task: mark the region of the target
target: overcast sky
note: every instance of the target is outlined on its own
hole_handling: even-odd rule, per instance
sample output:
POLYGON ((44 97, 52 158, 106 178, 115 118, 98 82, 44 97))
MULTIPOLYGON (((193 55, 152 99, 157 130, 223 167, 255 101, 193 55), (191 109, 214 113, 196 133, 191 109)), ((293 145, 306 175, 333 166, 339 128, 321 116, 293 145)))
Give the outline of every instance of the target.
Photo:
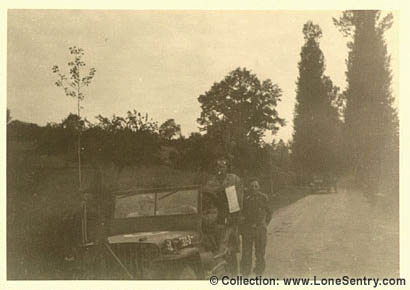
MULTIPOLYGON (((61 88, 54 86, 55 76, 50 69, 55 63, 64 69, 70 58, 68 47, 79 46, 85 50, 85 61, 89 67, 95 67, 97 72, 92 84, 84 90, 85 96, 83 113, 91 122, 98 113, 105 116, 124 115, 129 110, 135 109, 148 114, 160 123, 172 117, 181 125, 184 136, 199 129, 196 120, 201 112, 197 97, 208 90, 214 82, 222 80, 224 76, 238 66, 250 69, 262 80, 269 78, 283 90, 282 101, 278 107, 279 115, 287 120, 287 126, 280 130, 277 137, 287 140, 291 137, 299 54, 303 42, 302 27, 306 21, 311 20, 322 28, 323 34, 320 44, 326 59, 326 74, 330 76, 335 84, 344 89, 347 52, 346 41, 333 24, 332 17, 340 17, 341 11, 305 12, 273 11, 101 11, 59 10, 8 10, 8 107, 13 118, 43 125, 49 122, 59 122, 71 112, 76 112, 76 101, 64 95, 61 88)), ((394 76, 397 81, 397 24, 387 34, 394 76)), ((273 139, 268 135, 267 141, 273 139)))

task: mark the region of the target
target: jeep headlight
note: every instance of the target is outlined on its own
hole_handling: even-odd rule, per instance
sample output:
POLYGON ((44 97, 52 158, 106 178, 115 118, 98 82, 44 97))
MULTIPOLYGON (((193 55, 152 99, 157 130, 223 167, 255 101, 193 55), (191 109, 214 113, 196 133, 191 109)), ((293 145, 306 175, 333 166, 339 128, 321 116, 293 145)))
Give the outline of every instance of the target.
POLYGON ((191 246, 193 242, 193 238, 195 238, 191 235, 188 235, 184 236, 172 239, 167 239, 164 241, 163 252, 163 253, 168 254, 176 254, 178 251, 180 249, 191 246))
POLYGON ((163 252, 163 253, 168 254, 175 254, 177 251, 179 247, 178 246, 178 239, 167 239, 164 241, 163 252))
POLYGON ((179 242, 180 248, 184 248, 189 246, 192 245, 192 241, 194 237, 191 235, 187 235, 179 238, 179 242))

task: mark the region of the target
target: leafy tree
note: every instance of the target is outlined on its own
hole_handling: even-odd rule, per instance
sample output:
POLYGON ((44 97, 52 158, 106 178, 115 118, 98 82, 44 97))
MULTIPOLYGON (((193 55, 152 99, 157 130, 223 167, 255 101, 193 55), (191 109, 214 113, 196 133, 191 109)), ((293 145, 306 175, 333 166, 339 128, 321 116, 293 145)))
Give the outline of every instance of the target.
MULTIPOLYGON (((60 72, 60 68, 56 65, 53 66, 52 70, 58 77, 57 81, 55 82, 56 86, 63 88, 66 95, 77 99, 77 115, 81 120, 81 102, 85 96, 83 92, 83 88, 89 86, 96 73, 96 68, 91 68, 88 73, 84 73, 83 71, 86 64, 82 59, 84 55, 84 50, 75 46, 69 48, 70 54, 73 55, 73 61, 68 62, 69 74, 69 78, 67 75, 60 72)), ((79 171, 79 185, 81 189, 81 129, 78 132, 77 150, 79 171)))
POLYGON ((258 176, 263 182, 266 191, 272 193, 277 192, 287 185, 288 185, 294 182, 294 175, 292 171, 291 164, 290 146, 281 139, 278 143, 272 142, 272 144, 265 144, 263 148, 257 152, 257 160, 259 167, 257 171, 252 172, 254 176, 258 176))
POLYGON ((340 124, 338 109, 331 104, 338 102, 338 88, 334 87, 330 78, 324 75, 325 66, 325 62, 323 54, 319 46, 319 39, 322 35, 321 28, 310 21, 304 25, 303 30, 305 41, 301 51, 301 59, 299 63, 299 76, 297 82, 297 91, 294 120, 294 131, 292 149, 293 159, 295 163, 295 167, 299 169, 301 175, 322 174, 329 171, 334 171, 337 166, 337 153, 338 135, 340 124))
POLYGON ((286 170, 290 169, 290 148, 289 144, 286 144, 281 138, 278 143, 273 142, 271 146, 272 150, 272 156, 274 163, 278 165, 277 166, 286 170))
POLYGON ((69 161, 75 161, 75 158, 71 157, 71 155, 75 156, 75 153, 77 149, 76 139, 78 136, 79 132, 85 130, 85 122, 79 118, 76 114, 68 113, 70 114, 59 123, 47 123, 46 127, 41 127, 41 133, 39 137, 39 141, 36 150, 39 154, 56 155, 60 155, 69 161))
MULTIPOLYGON (((252 148, 261 146, 265 130, 270 130, 274 135, 280 127, 284 125, 284 120, 279 117, 276 107, 281 98, 281 90, 278 85, 273 83, 268 79, 261 82, 255 74, 245 68, 237 68, 226 76, 222 81, 213 84, 210 90, 199 96, 198 101, 200 102, 202 111, 198 121, 201 130, 206 132, 220 144, 222 144, 225 152, 228 156, 234 156, 238 157, 244 154, 251 154, 252 148)), ((235 158, 234 163, 240 162, 239 158, 235 158)), ((247 165, 238 165, 242 167, 247 165)))
POLYGON ((17 120, 11 120, 7 126, 7 138, 11 141, 27 142, 31 144, 35 144, 37 143, 42 132, 42 128, 36 124, 32 123, 29 123, 17 120))
POLYGON ((105 163, 114 163, 120 172, 125 166, 134 165, 138 165, 151 164, 159 162, 159 156, 160 146, 157 123, 150 119, 147 114, 143 115, 135 110, 133 111, 128 111, 126 117, 121 117, 114 115, 111 119, 100 115, 96 117, 98 121, 96 124, 89 123, 89 127, 83 134, 85 155, 90 162, 98 167, 105 163))
POLYGON ((386 177, 394 175, 398 177, 398 120, 396 112, 393 106, 394 98, 391 91, 391 82, 392 76, 390 66, 390 57, 387 52, 387 47, 384 37, 384 32, 391 27, 393 18, 391 13, 382 18, 380 11, 372 10, 350 10, 344 11, 340 19, 334 19, 335 24, 345 37, 349 38, 348 46, 349 50, 346 75, 347 81, 347 88, 344 94, 346 99, 344 136, 346 148, 346 158, 358 181, 362 182, 375 190, 380 183, 386 177))
POLYGON ((182 138, 178 139, 176 143, 177 153, 170 155, 171 163, 175 168, 188 170, 195 171, 212 171, 212 166, 217 158, 223 154, 223 147, 219 144, 208 134, 202 135, 199 133, 193 133, 187 138, 182 138))
POLYGON ((161 136, 167 140, 170 140, 175 137, 180 137, 181 135, 181 127, 180 125, 176 123, 174 119, 167 119, 159 128, 159 132, 161 136))
POLYGON ((63 128, 76 133, 85 129, 84 128, 85 123, 78 115, 70 113, 66 118, 62 121, 61 126, 63 128))

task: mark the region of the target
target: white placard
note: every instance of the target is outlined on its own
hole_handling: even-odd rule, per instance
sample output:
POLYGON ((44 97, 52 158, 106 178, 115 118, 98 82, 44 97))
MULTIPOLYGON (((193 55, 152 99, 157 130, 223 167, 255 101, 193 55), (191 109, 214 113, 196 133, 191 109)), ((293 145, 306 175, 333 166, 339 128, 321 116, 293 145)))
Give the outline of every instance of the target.
POLYGON ((238 198, 235 186, 234 185, 225 188, 225 192, 227 197, 229 209, 229 212, 232 213, 240 211, 240 207, 239 205, 238 198))

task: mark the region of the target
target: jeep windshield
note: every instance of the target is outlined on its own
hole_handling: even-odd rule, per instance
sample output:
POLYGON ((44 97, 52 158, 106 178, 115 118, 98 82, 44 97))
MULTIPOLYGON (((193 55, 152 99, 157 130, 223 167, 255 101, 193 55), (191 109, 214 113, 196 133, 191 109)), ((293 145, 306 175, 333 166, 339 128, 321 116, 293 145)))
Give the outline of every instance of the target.
POLYGON ((166 189, 150 190, 146 190, 132 193, 132 192, 120 195, 117 195, 115 202, 114 218, 118 219, 127 218, 131 218, 151 216, 163 216, 170 215, 193 214, 198 213, 198 208, 199 190, 196 186, 195 188, 166 189))

